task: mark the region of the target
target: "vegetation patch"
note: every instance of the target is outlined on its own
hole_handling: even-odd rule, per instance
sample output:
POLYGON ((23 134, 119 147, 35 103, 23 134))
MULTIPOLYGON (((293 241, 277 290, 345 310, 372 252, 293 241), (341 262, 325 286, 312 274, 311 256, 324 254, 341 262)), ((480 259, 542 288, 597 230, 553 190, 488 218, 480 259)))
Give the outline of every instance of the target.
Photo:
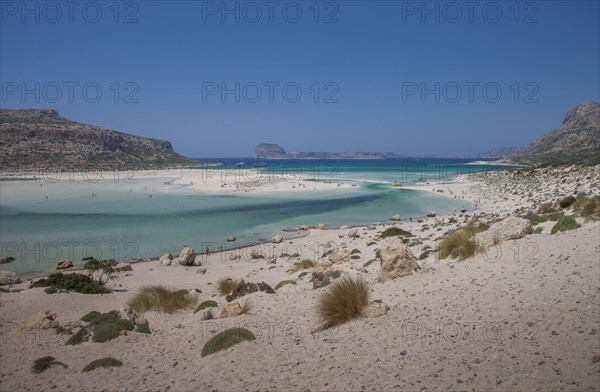
POLYGON ((213 353, 224 350, 244 341, 251 341, 256 339, 255 335, 249 330, 242 328, 231 328, 220 333, 211 338, 204 346, 201 352, 201 357, 204 357, 213 353))
POLYGON ((218 307, 218 305, 216 301, 212 300, 206 300, 199 304, 194 313, 196 313, 207 308, 216 307, 218 307))
POLYGON ((358 255, 354 255, 350 257, 351 259, 356 260, 360 259, 362 258, 358 255))
POLYGON ((351 255, 358 254, 362 252, 360 250, 355 248, 355 250, 354 248, 351 252, 351 255))
POLYGON ((551 234, 554 234, 560 231, 561 232, 567 231, 579 228, 581 225, 576 221, 575 216, 570 215, 568 216, 564 216, 558 220, 558 222, 553 226, 551 230, 551 234))
POLYGON ((548 202, 549 203, 543 203, 538 209, 537 213, 540 214, 546 214, 556 212, 556 209, 554 208, 552 203, 548 202))
POLYGON ((324 323, 324 327, 327 328, 344 323, 360 315, 361 310, 368 304, 369 298, 369 289, 367 283, 361 278, 344 277, 332 283, 325 293, 319 299, 317 305, 317 314, 320 320, 324 323))
POLYGON ((57 290, 61 290, 72 291, 85 294, 101 294, 110 293, 110 290, 100 285, 89 276, 77 273, 73 273, 65 274, 58 272, 50 274, 47 278, 41 279, 31 284, 31 288, 40 287, 51 287, 57 290))
POLYGON ((68 345, 75 345, 80 344, 80 343, 89 339, 89 330, 87 327, 83 327, 85 328, 82 328, 70 337, 65 344, 68 345))
POLYGON ((531 223, 532 225, 536 225, 540 223, 542 223, 548 221, 548 216, 544 215, 532 214, 527 217, 527 218, 531 223))
POLYGON ((382 239, 390 237, 402 236, 411 237, 414 235, 410 232, 396 227, 392 227, 387 229, 381 234, 379 238, 382 239))
POLYGON ((147 324, 141 324, 136 326, 136 332, 142 333, 149 334, 152 332, 147 324))
POLYGON ((100 315, 101 315, 101 313, 97 311, 91 311, 79 319, 84 322, 90 322, 100 315))
POLYGON ((274 288, 274 290, 277 290, 284 286, 288 284, 291 284, 296 285, 297 283, 293 280, 286 280, 279 282, 274 288))
POLYGON ((592 219, 596 220, 600 219, 600 196, 596 196, 588 199, 582 209, 582 216, 588 219, 592 219))
POLYGON ((127 331, 132 331, 135 329, 135 325, 131 321, 119 318, 113 313, 107 313, 97 316, 90 324, 92 327, 92 341, 100 343, 106 342, 114 339, 121 335, 122 332, 127 331))
POLYGON ((559 206, 564 209, 567 208, 568 208, 573 205, 576 201, 576 198, 573 196, 568 196, 564 198, 559 202, 559 206))
POLYGON ((367 268, 368 267, 373 263, 377 260, 376 259, 372 259, 363 264, 363 268, 367 268))
POLYGON ((247 283, 242 281, 231 294, 226 296, 225 298, 228 303, 236 299, 244 296, 250 294, 257 292, 264 292, 268 294, 275 294, 275 292, 271 286, 264 282, 256 283, 247 283))
POLYGON ((47 357, 42 357, 35 360, 33 365, 32 368, 32 373, 38 374, 41 373, 46 370, 54 363, 55 359, 54 357, 50 356, 45 356, 47 357))
POLYGON ((304 271, 302 272, 298 275, 298 278, 302 278, 310 273, 306 271, 304 271))
POLYGON ((426 250, 422 252, 418 258, 420 260, 422 260, 428 257, 428 256, 431 252, 431 250, 426 250))
POLYGON ((119 367, 123 365, 123 362, 111 357, 105 357, 107 358, 103 358, 95 360, 91 362, 83 368, 83 372, 87 372, 92 371, 100 367, 106 368, 111 367, 119 367))
POLYGON ((534 231, 535 234, 541 234, 543 230, 543 227, 537 227, 534 231))
POLYGON ((147 311, 163 311, 170 313, 182 309, 188 308, 192 306, 196 303, 196 298, 189 294, 188 290, 179 290, 175 291, 160 285, 155 285, 151 286, 145 286, 139 289, 135 296, 128 302, 129 306, 135 311, 139 313, 143 313, 147 311))

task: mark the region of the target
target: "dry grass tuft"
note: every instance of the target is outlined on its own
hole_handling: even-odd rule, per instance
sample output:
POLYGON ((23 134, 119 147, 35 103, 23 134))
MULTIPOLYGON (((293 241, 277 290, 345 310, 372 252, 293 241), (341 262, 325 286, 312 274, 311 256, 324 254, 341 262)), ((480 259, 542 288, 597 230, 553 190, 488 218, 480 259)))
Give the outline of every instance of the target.
POLYGON ((164 286, 158 285, 152 286, 145 286, 139 289, 137 293, 128 303, 133 310, 139 313, 153 310, 171 313, 178 310, 192 307, 196 302, 196 298, 192 296, 185 290, 174 291, 164 286))
POLYGON ((307 269, 315 267, 315 262, 309 259, 304 259, 300 261, 295 263, 294 263, 288 272, 293 273, 297 272, 301 270, 307 269))
POLYGON ((439 245, 437 250, 439 253, 439 258, 443 259, 449 256, 453 258, 457 258, 460 260, 464 260, 476 254, 481 248, 476 242, 472 235, 474 235, 473 230, 466 228, 457 231, 443 238, 439 245))
POLYGON ((354 278, 347 276, 333 282, 327 290, 319 299, 317 305, 317 314, 320 320, 325 323, 325 328, 327 328, 344 323, 360 315, 361 310, 369 303, 369 291, 368 284, 360 277, 354 278))
POLYGON ((239 286, 240 282, 236 280, 234 280, 230 278, 226 278, 224 279, 220 279, 217 283, 217 289, 218 293, 220 296, 224 296, 230 294, 239 286))

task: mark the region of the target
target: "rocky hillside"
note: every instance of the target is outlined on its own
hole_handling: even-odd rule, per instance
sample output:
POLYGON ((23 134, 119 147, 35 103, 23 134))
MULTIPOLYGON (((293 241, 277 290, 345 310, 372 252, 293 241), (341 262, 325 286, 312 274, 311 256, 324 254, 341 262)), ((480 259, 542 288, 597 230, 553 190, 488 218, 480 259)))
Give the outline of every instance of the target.
POLYGON ((490 150, 483 153, 478 154, 477 158, 488 159, 501 159, 511 157, 518 154, 523 152, 527 149, 523 147, 497 147, 499 148, 494 148, 490 150))
POLYGON ((268 159, 386 159, 386 154, 374 152, 343 152, 339 153, 329 152, 289 152, 285 150, 277 144, 266 144, 258 144, 255 149, 255 155, 257 158, 268 159))
POLYGON ((198 162, 175 153, 170 142, 122 133, 95 126, 78 123, 62 117, 54 110, 29 109, 31 110, 0 110, 0 164, 4 171, 41 168, 49 168, 65 170, 86 169, 121 170, 159 168, 199 164, 198 162))
POLYGON ((566 114, 562 125, 531 143, 526 151, 511 158, 518 163, 538 165, 546 165, 577 164, 592 165, 600 163, 600 104, 588 101, 572 109, 566 114))

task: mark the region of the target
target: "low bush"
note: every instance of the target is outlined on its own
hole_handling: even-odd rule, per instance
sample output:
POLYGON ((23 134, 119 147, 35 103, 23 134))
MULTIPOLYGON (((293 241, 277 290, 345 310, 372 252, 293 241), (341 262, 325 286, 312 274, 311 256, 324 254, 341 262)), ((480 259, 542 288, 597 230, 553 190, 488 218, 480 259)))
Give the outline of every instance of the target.
POLYGON ((410 232, 396 227, 392 227, 387 229, 381 234, 379 238, 382 239, 390 237, 401 236, 413 237, 412 236, 414 235, 410 232))
POLYGON ((100 315, 101 315, 101 313, 97 311, 91 311, 79 319, 84 322, 90 322, 100 315))
POLYGON ((559 219, 557 223, 553 226, 551 230, 551 234, 554 234, 558 232, 562 232, 571 230, 579 228, 581 226, 576 220, 574 216, 570 215, 568 216, 564 216, 559 219))
POLYGON ((206 342, 201 352, 201 357, 203 357, 228 348, 244 341, 251 341, 256 339, 255 335, 249 330, 242 328, 230 328, 216 335, 206 342))
POLYGON ((216 301, 212 300, 206 300, 199 304, 197 308, 195 309, 194 313, 196 313, 207 308, 216 307, 218 307, 218 305, 216 301))
POLYGON ((315 264, 312 260, 308 259, 304 259, 300 261, 295 263, 294 263, 288 272, 293 273, 298 271, 307 269, 312 268, 316 265, 315 264))
POLYGON ((569 207, 573 205, 576 201, 576 198, 573 196, 568 196, 564 198, 559 202, 559 206, 564 209, 569 207))
POLYGON ((227 278, 223 279, 219 279, 217 282, 217 291, 220 296, 224 296, 229 294, 237 288, 240 283, 239 281, 231 279, 232 278, 227 278))
POLYGON ((463 260, 473 256, 480 250, 480 248, 474 239, 472 231, 461 229, 443 238, 440 243, 437 250, 439 253, 440 260, 449 256, 452 258, 458 258, 459 260, 463 260))
POLYGON ((41 373, 46 370, 54 363, 55 359, 55 358, 51 356, 47 356, 45 357, 41 357, 34 361, 34 363, 32 367, 32 372, 37 374, 41 373))
POLYGON ((41 279, 31 284, 31 288, 40 287, 45 287, 52 288, 55 290, 61 290, 72 291, 85 294, 101 294, 110 293, 110 290, 100 285, 90 277, 82 274, 76 273, 63 274, 63 273, 58 272, 50 274, 47 278, 41 279))
POLYGON ((103 367, 105 368, 110 367, 119 367, 123 365, 123 362, 111 357, 105 357, 107 358, 103 358, 95 360, 91 362, 83 368, 82 372, 87 372, 95 370, 96 368, 103 367))
POLYGON ((532 225, 536 225, 540 223, 542 223, 548 221, 548 216, 535 214, 532 214, 526 218, 531 222, 532 225))
POLYGON ((291 284, 296 285, 297 283, 293 280, 286 280, 279 282, 274 288, 274 290, 277 290, 284 286, 288 284, 291 284))

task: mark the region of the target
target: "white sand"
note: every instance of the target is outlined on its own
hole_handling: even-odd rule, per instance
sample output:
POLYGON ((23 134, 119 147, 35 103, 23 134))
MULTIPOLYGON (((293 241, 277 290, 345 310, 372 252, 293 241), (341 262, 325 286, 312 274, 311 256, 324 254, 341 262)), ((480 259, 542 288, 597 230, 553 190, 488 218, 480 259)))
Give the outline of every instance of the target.
MULTIPOLYGON (((375 230, 359 229, 360 239, 347 239, 348 230, 312 231, 307 238, 260 246, 266 255, 301 253, 302 258, 318 259, 328 242, 361 250, 361 260, 351 260, 345 274, 361 274, 372 287, 371 299, 380 299, 392 308, 387 315, 373 319, 357 319, 334 329, 312 333, 319 325, 315 315, 315 303, 325 289, 313 290, 308 275, 272 294, 256 293, 243 298, 252 300, 252 313, 225 319, 201 321, 201 313, 181 311, 170 315, 158 312, 146 312, 152 335, 133 332, 106 343, 85 342, 76 346, 64 346, 69 335, 58 335, 53 331, 22 331, 18 324, 43 310, 57 311, 59 322, 75 321, 91 310, 108 311, 121 308, 140 286, 147 284, 162 284, 178 289, 200 289, 199 300, 214 299, 222 306, 226 300, 216 295, 215 281, 227 277, 275 285, 282 280, 298 277, 285 272, 295 260, 279 257, 275 269, 264 260, 249 260, 249 249, 241 250, 242 259, 231 262, 226 254, 214 254, 204 258, 202 267, 160 266, 155 262, 133 265, 134 272, 122 273, 108 285, 129 291, 100 296, 69 293, 46 295, 41 288, 0 294, 0 318, 2 325, 0 357, 0 391, 35 390, 166 390, 181 391, 204 390, 303 390, 318 391, 378 390, 500 390, 513 391, 546 390, 599 391, 600 363, 592 363, 592 357, 600 354, 600 223, 582 221, 582 228, 550 236, 548 223, 542 233, 507 242, 465 261, 437 260, 434 254, 419 262, 422 270, 410 276, 383 283, 376 282, 380 262, 374 262, 364 272, 362 267, 386 241, 367 246, 386 227, 379 225, 375 230), (246 327, 255 333, 257 339, 203 358, 199 357, 203 344, 216 333, 234 326, 246 327), (80 371, 89 361, 111 355, 125 363, 121 368, 101 369, 86 374, 80 371), (34 359, 50 354, 70 367, 53 366, 37 376, 30 372, 34 359), (206 274, 197 273, 200 268, 207 268, 206 274)), ((445 189, 444 195, 479 202, 476 213, 490 219, 510 215, 519 207, 527 208, 571 194, 580 187, 598 193, 594 186, 600 167, 591 172, 541 172, 529 179, 512 177, 512 173, 483 175, 446 184, 430 184, 417 189, 445 189)), ((416 256, 449 229, 457 227, 470 217, 458 216, 459 223, 449 224, 447 215, 444 225, 434 225, 435 219, 427 220, 428 228, 421 231, 422 224, 401 221, 396 225, 419 236, 423 242, 410 248, 416 256)), ((217 182, 202 189, 213 192, 221 188, 217 182)), ((183 182, 194 181, 184 175, 183 182)))

